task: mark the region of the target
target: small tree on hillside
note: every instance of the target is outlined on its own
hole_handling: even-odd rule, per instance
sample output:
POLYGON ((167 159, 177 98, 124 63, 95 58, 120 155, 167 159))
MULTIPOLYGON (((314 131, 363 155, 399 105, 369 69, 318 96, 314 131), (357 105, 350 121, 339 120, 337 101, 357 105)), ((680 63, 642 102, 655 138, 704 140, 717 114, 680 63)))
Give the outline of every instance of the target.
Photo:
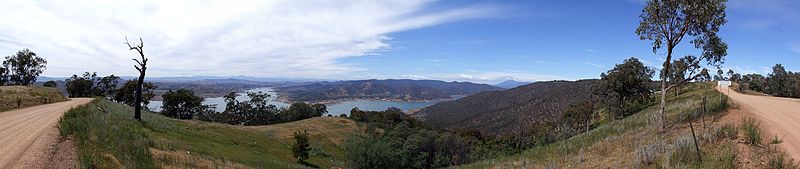
POLYGON ((43 72, 46 68, 47 61, 28 49, 19 50, 15 55, 7 56, 5 61, 3 61, 3 65, 7 70, 11 81, 12 81, 17 85, 29 85, 35 82, 37 77, 43 72))
POLYGON ((655 71, 653 69, 649 68, 637 59, 632 57, 633 58, 626 59, 623 64, 618 64, 612 69, 605 73, 601 73, 601 80, 598 87, 595 90, 595 94, 599 95, 604 106, 610 110, 614 118, 618 118, 623 117, 631 113, 627 106, 628 104, 641 102, 649 99, 649 95, 651 94, 651 88, 649 87, 650 79, 653 75, 655 71))
POLYGON ((143 41, 140 37, 140 43, 137 45, 131 45, 128 41, 127 37, 124 39, 126 40, 125 44, 129 46, 129 50, 134 50, 138 52, 141 58, 141 61, 137 59, 132 59, 138 64, 133 67, 139 72, 139 76, 137 82, 135 93, 135 104, 134 106, 135 110, 134 114, 134 118, 141 121, 142 97, 142 92, 144 85, 144 81, 147 67, 146 66, 148 60, 145 56, 143 52, 143 41))
POLYGON ((293 157, 297 159, 299 163, 305 163, 305 162, 309 157, 309 153, 311 149, 310 146, 308 134, 305 130, 302 132, 295 132, 293 138, 295 139, 295 143, 292 145, 292 149, 293 157))
MULTIPOLYGON (((636 30, 636 33, 641 40, 648 40, 652 41, 652 49, 655 54, 663 47, 666 47, 666 57, 664 60, 662 73, 666 74, 670 74, 673 51, 678 45, 687 35, 694 38, 690 41, 696 48, 702 49, 703 53, 700 59, 705 61, 709 64, 719 66, 727 54, 727 46, 717 34, 721 26, 727 22, 725 18, 726 0, 648 0, 640 16, 640 24, 636 30)), ((674 85, 669 85, 665 75, 661 80, 661 101, 659 107, 660 121, 662 130, 666 128, 665 119, 666 95, 668 90, 674 87, 674 85)))

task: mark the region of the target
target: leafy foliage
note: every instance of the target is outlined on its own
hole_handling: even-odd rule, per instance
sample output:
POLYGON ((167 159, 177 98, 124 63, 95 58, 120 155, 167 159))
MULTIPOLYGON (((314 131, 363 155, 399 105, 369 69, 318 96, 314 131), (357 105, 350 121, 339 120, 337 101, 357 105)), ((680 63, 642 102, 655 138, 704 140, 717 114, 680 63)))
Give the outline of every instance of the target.
POLYGON ((236 95, 233 91, 223 97, 226 103, 224 112, 215 112, 207 111, 199 114, 199 120, 215 122, 237 125, 264 125, 295 121, 321 116, 327 112, 326 106, 322 104, 314 104, 310 105, 302 102, 293 103, 288 109, 280 109, 273 105, 268 105, 269 94, 262 92, 251 92, 247 94, 250 99, 246 101, 238 101, 235 99, 236 95))
POLYGON ((24 49, 19 51, 14 55, 6 56, 4 61, 2 63, 4 68, 0 69, 0 85, 5 84, 9 80, 17 85, 29 85, 34 83, 36 79, 46 68, 47 61, 28 49, 24 49))
POLYGON ((782 64, 777 64, 772 68, 772 72, 767 77, 757 74, 750 74, 743 76, 740 82, 740 91, 749 90, 766 93, 774 96, 800 98, 800 72, 796 72, 786 71, 782 64))
MULTIPOLYGON (((114 100, 117 102, 122 103, 129 106, 136 106, 135 95, 137 81, 132 80, 128 80, 117 90, 114 96, 114 100)), ((155 96, 154 91, 157 87, 153 83, 147 82, 143 84, 142 103, 144 105, 148 105, 150 100, 155 96)))
POLYGON ((641 104, 649 101, 652 90, 649 85, 654 72, 654 70, 646 66, 636 58, 631 57, 627 59, 621 64, 617 64, 613 69, 601 74, 601 80, 594 92, 595 94, 600 96, 600 100, 604 107, 610 111, 613 118, 621 118, 639 110, 631 109, 633 104, 641 104))
POLYGON ((57 83, 55 81, 49 80, 51 81, 47 81, 42 85, 45 87, 57 88, 57 83))
POLYGON ((309 153, 311 150, 310 144, 309 143, 309 139, 307 131, 302 131, 304 132, 295 132, 293 136, 295 142, 292 146, 292 149, 293 157, 297 159, 298 161, 302 163, 309 158, 309 153))
POLYGON ((204 99, 195 95, 193 91, 185 89, 180 89, 176 91, 168 90, 163 96, 163 102, 161 114, 169 117, 181 119, 192 119, 196 115, 203 112, 213 111, 208 106, 202 105, 204 99))

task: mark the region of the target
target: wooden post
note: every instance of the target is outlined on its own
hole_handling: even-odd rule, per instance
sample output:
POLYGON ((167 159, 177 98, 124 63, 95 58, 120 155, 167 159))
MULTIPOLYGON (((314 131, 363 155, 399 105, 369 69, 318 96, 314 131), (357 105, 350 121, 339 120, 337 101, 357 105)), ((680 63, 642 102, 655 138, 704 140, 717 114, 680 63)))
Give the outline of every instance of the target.
POLYGON ((702 112, 702 119, 700 119, 704 122, 702 123, 703 125, 703 129, 707 128, 706 127, 705 121, 704 119, 706 112, 706 96, 703 96, 702 99, 701 106, 702 110, 701 114, 702 112))
MULTIPOLYGON (((702 164, 702 158, 698 143, 696 138, 695 131, 694 131, 692 123, 691 118, 688 119, 690 119, 689 121, 690 127, 692 134, 696 150, 699 162, 702 164)), ((691 114, 688 115, 691 116, 691 114)))

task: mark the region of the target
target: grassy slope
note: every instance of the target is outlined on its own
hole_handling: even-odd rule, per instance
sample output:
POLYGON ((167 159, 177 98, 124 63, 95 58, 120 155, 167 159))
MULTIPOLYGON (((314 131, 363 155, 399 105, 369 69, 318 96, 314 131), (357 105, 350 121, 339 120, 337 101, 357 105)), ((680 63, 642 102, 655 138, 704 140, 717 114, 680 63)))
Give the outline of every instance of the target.
POLYGON ((17 108, 17 103, 19 99, 22 107, 26 107, 57 102, 66 101, 67 99, 64 95, 54 88, 45 87, 25 86, 0 86, 0 111, 5 111, 17 108))
POLYGON ((304 166, 294 162, 290 149, 293 142, 291 136, 294 131, 306 129, 310 133, 312 149, 310 163, 323 168, 329 168, 333 166, 343 166, 341 143, 356 127, 355 122, 345 119, 330 117, 319 117, 295 122, 266 126, 246 127, 196 121, 171 119, 155 114, 147 112, 143 114, 143 124, 132 119, 132 108, 102 99, 98 99, 93 103, 73 110, 67 113, 60 123, 61 135, 75 135, 79 158, 83 166, 95 165, 101 168, 118 168, 122 166, 129 168, 219 168, 303 168, 304 166))
MULTIPOLYGON (((680 138, 691 137, 687 123, 681 123, 664 135, 658 135, 657 105, 652 105, 640 112, 621 120, 612 121, 601 125, 595 129, 583 134, 545 146, 533 148, 516 155, 501 158, 482 161, 457 168, 518 168, 524 166, 534 168, 625 168, 651 168, 657 166, 664 166, 668 168, 683 167, 708 167, 715 168, 715 166, 704 166, 692 163, 688 164, 675 162, 671 154, 675 153, 674 143, 680 138), (644 149, 643 147, 657 147, 654 154, 655 164, 645 165, 639 163, 641 157, 638 151, 644 149)), ((704 96, 709 97, 707 107, 717 113, 709 114, 712 119, 727 106, 721 106, 720 102, 727 102, 727 97, 714 90, 714 84, 708 83, 704 84, 692 84, 690 88, 686 88, 682 94, 676 98, 672 95, 666 110, 671 123, 675 124, 687 116, 689 112, 696 112, 701 104, 700 99, 704 96)), ((701 144, 704 155, 705 165, 714 165, 718 155, 732 149, 728 144, 701 144)), ((700 139, 711 137, 713 129, 703 130, 696 121, 695 126, 700 139)))

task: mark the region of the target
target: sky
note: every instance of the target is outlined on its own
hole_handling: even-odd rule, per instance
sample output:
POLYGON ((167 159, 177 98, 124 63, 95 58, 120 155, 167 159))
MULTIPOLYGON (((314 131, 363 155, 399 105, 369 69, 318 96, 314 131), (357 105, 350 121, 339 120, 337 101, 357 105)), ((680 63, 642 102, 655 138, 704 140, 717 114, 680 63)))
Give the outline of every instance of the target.
MULTIPOLYGON (((635 57, 652 67, 659 68, 665 57, 665 51, 653 52, 649 41, 640 40, 635 32, 644 2, 640 0, 604 0, 554 1, 508 0, 494 1, 434 0, 347 0, 333 1, 277 0, 178 0, 102 1, 80 0, 16 0, 0 2, 0 56, 7 56, 27 47, 49 62, 43 76, 64 77, 88 71, 104 75, 112 74, 127 76, 137 75, 132 58, 138 58, 138 53, 129 50, 124 43, 126 37, 134 43, 143 38, 145 53, 149 59, 147 76, 156 77, 203 76, 241 76, 340 80, 401 78, 494 83, 509 79, 524 81, 571 80, 595 78, 626 58, 635 57)), ((743 73, 767 74, 776 63, 782 63, 787 70, 800 71, 800 9, 800 0, 728 0, 727 22, 719 34, 729 47, 723 69, 743 73)), ((678 48, 674 57, 701 53, 684 40, 678 48)))

